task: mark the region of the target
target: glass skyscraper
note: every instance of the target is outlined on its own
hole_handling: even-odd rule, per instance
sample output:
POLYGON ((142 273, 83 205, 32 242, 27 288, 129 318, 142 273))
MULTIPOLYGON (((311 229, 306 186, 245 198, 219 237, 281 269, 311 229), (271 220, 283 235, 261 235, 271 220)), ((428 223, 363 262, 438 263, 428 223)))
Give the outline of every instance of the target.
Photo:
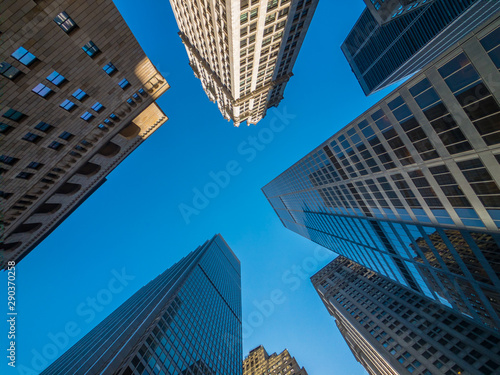
POLYGON ((467 374, 474 375, 497 375, 500 368, 500 336, 499 332, 481 325, 457 312, 449 310, 445 311, 440 304, 426 298, 343 257, 339 256, 310 279, 326 308, 335 319, 337 326, 357 360, 363 365, 370 375, 407 375, 411 374, 426 375, 440 374, 451 375, 467 374))
POLYGON ((400 12, 391 13, 391 21, 380 26, 380 20, 367 7, 363 12, 341 47, 365 94, 368 95, 404 78, 418 71, 425 66, 491 16, 500 11, 500 2, 485 0, 436 0, 434 1, 419 1, 417 7, 413 10, 414 5, 403 7, 400 12))
POLYGON ((406 83, 379 102, 264 187, 263 192, 286 227, 380 274, 492 327, 500 328, 500 95, 498 88, 500 61, 500 18, 498 16, 471 33, 406 83))
POLYGON ((241 278, 239 261, 220 234, 211 239, 143 287, 45 370, 41 374, 113 374, 128 375, 149 374, 202 375, 242 374, 241 278))

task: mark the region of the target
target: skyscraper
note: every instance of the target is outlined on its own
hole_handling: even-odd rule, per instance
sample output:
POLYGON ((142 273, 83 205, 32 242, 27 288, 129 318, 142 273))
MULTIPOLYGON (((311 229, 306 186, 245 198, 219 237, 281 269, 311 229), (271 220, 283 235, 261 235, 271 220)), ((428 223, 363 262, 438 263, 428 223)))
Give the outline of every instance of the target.
POLYGON ((286 227, 374 271, 435 300, 459 310, 485 324, 500 328, 500 268, 499 264, 500 244, 500 97, 497 86, 500 81, 500 18, 497 17, 470 34, 413 78, 368 110, 264 187, 263 192, 286 227))
POLYGON ((357 360, 373 375, 436 374, 453 375, 457 374, 486 375, 497 374, 500 367, 500 335, 497 331, 489 329, 460 314, 448 309, 443 309, 441 305, 367 269, 343 257, 339 256, 311 278, 315 288, 329 312, 335 319, 337 326, 357 360))
POLYGON ((141 374, 242 374, 241 289, 240 262, 220 234, 216 235, 143 287, 46 369, 41 374, 118 374, 122 375, 141 374))
MULTIPOLYGON (((341 47, 365 94, 369 95, 418 71, 436 58, 442 53, 491 16, 500 11, 500 2, 485 0, 436 0, 434 1, 420 1, 404 7, 396 13, 391 11, 390 22, 380 25, 382 16, 373 16, 384 9, 375 10, 371 7, 365 9, 341 47)), ((392 10, 391 1, 384 6, 392 10)))
POLYGON ((408 13, 416 10, 424 6, 428 6, 432 2, 437 0, 426 0, 422 1, 416 0, 364 0, 368 10, 371 12, 375 20, 381 25, 385 23, 390 22, 408 13))
POLYGON ((107 175, 137 147, 163 124, 167 121, 167 117, 155 102, 170 86, 147 57, 111 0, 78 2, 66 0, 43 2, 20 0, 2 2, 2 13, 9 18, 2 23, 0 38, 0 139, 1 144, 0 159, 1 186, 0 191, 1 220, 0 267, 5 268, 8 261, 19 261, 52 231, 104 182, 107 175))
POLYGON ((268 108, 278 105, 283 98, 284 88, 292 75, 292 70, 319 0, 233 0, 229 1, 213 0, 208 1, 180 0, 170 0, 171 5, 180 30, 179 34, 185 46, 189 59, 189 63, 210 100, 217 103, 220 111, 225 119, 232 120, 235 126, 245 121, 249 124, 256 124, 265 116, 268 108))
POLYGON ((296 359, 290 355, 287 349, 286 349, 279 354, 274 353, 269 355, 263 346, 261 345, 250 351, 250 352, 243 362, 243 375, 264 374, 284 374, 307 375, 307 371, 299 366, 296 359))

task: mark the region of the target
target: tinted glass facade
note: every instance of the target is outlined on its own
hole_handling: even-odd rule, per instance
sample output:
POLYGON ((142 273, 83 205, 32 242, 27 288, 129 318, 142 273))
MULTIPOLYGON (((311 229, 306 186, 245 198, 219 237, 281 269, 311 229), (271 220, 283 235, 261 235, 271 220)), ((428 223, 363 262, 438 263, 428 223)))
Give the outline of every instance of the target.
POLYGON ((498 373, 500 366, 500 336, 497 331, 491 330, 458 313, 445 309, 439 304, 391 281, 345 258, 340 256, 316 274, 311 279, 320 297, 330 313, 335 319, 338 327, 355 356, 370 374, 398 375, 403 374, 420 374, 424 375, 441 374, 451 375, 466 374, 489 375, 498 373))
POLYGON ((385 87, 409 75, 418 71, 484 21, 500 10, 500 3, 496 1, 476 0, 436 0, 426 5, 402 14, 384 25, 379 24, 379 20, 366 8, 342 45, 342 49, 365 94, 368 95, 385 87))
POLYGON ((221 236, 217 235, 152 281, 141 289, 44 371, 43 374, 176 374, 242 374, 241 293, 240 263, 221 236))
POLYGON ((263 188, 264 193, 286 227, 314 241, 420 293, 463 312, 490 326, 500 327, 500 268, 499 264, 500 244, 500 145, 498 119, 500 115, 499 96, 494 87, 500 80, 497 59, 500 44, 499 29, 500 22, 498 17, 464 39, 460 47, 449 51, 400 88, 392 93, 299 161, 263 188))

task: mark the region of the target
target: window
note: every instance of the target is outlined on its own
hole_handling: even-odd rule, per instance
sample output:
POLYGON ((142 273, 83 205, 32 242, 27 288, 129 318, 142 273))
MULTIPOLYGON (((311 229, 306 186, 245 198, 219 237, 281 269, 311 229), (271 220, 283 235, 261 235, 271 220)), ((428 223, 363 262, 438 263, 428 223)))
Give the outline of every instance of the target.
POLYGON ((77 27, 76 23, 70 18, 66 12, 61 12, 53 19, 56 23, 64 32, 68 33, 77 27))
POLYGON ((0 134, 4 134, 4 135, 8 133, 14 128, 9 125, 1 122, 0 123, 0 134))
POLYGON ((59 139, 60 138, 64 140, 68 140, 74 135, 68 132, 65 131, 59 135, 59 139))
POLYGON ((86 112, 80 116, 80 118, 86 121, 90 121, 94 116, 89 112, 88 111, 86 112))
POLYGON ((118 120, 118 116, 116 114, 112 113, 109 117, 113 120, 115 121, 118 120))
POLYGON ((28 133, 24 135, 22 139, 30 142, 35 143, 42 138, 42 137, 36 134, 29 132, 28 133))
POLYGON ((25 116, 24 114, 18 111, 12 110, 14 109, 10 109, 2 115, 4 117, 13 121, 18 122, 24 118, 25 116))
POLYGON ((73 107, 74 109, 75 103, 71 102, 72 101, 65 99, 60 105, 60 107, 68 111, 70 111, 73 107))
POLYGON ((98 102, 97 102, 91 107, 95 112, 99 112, 104 108, 102 104, 98 102))
POLYGON ((64 82, 66 81, 65 77, 60 74, 56 71, 53 71, 50 75, 46 77, 47 80, 57 86, 59 86, 64 82))
POLYGON ((33 175, 32 173, 24 172, 20 172, 16 177, 16 178, 25 179, 30 179, 33 175))
POLYGON ((33 92, 44 98, 46 98, 49 94, 53 92, 50 88, 46 86, 41 83, 40 83, 32 89, 32 93, 33 92))
POLYGON ((127 98, 127 102, 129 105, 133 105, 135 103, 130 97, 128 100, 127 98))
POLYGON ((12 80, 16 78, 21 72, 16 68, 6 62, 2 62, 1 64, 0 62, 0 74, 7 78, 12 80))
POLYGON ((126 89, 126 88, 131 85, 130 84, 127 79, 124 79, 118 83, 119 85, 122 89, 126 89))
POLYGON ((99 129, 103 130, 107 130, 107 129, 103 124, 99 124, 98 127, 99 129))
POLYGON ((97 52, 100 52, 99 48, 91 41, 90 41, 82 47, 83 51, 87 53, 88 56, 93 57, 99 53, 97 52))
POLYGON ((135 92, 132 96, 135 100, 139 100, 140 98, 138 94, 136 93, 135 92))
POLYGON ((86 140, 82 140, 80 143, 85 146, 88 146, 92 144, 90 142, 86 140))
POLYGON ((26 167, 28 168, 38 170, 42 165, 43 167, 43 164, 36 162, 30 162, 28 166, 26 167))
POLYGON ((103 67, 103 70, 109 75, 111 75, 116 71, 118 70, 116 68, 111 62, 107 64, 103 67))
POLYGON ((104 123, 108 125, 112 125, 112 122, 108 119, 104 119, 104 123))
POLYGON ((19 159, 5 155, 0 155, 0 162, 1 162, 8 165, 14 165, 19 159))
POLYGON ((26 66, 28 66, 32 64, 36 59, 36 57, 23 47, 19 47, 11 56, 26 66))
POLYGON ((75 98, 80 101, 81 101, 88 96, 87 95, 83 90, 79 89, 78 89, 71 95, 75 98))
POLYGON ((138 91, 142 96, 146 96, 148 94, 146 94, 144 89, 142 88, 141 87, 138 91))
POLYGON ((35 129, 42 131, 46 133, 48 133, 53 127, 50 125, 44 122, 39 122, 35 127, 35 129))
POLYGON ((54 141, 47 147, 55 150, 59 150, 63 145, 60 143, 56 141, 54 141))
POLYGON ((12 195, 12 193, 7 193, 3 191, 0 191, 0 197, 4 199, 7 199, 11 197, 12 195))

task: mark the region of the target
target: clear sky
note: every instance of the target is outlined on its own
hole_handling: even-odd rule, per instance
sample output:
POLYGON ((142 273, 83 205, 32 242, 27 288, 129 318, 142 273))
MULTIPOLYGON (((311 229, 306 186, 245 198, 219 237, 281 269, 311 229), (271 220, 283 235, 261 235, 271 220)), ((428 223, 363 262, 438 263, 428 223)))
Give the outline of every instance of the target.
MULTIPOLYGON (((367 374, 354 358, 310 283, 309 277, 335 257, 311 242, 284 228, 259 189, 384 96, 387 91, 365 98, 340 49, 340 45, 365 6, 361 0, 345 1, 321 0, 279 108, 269 110, 266 118, 255 126, 237 128, 223 119, 216 105, 209 101, 189 65, 168 0, 116 0, 116 5, 148 56, 170 83, 171 89, 157 101, 170 119, 108 176, 108 181, 20 263, 17 269, 17 370, 9 369, 5 355, 1 355, 0 374, 36 374, 71 346, 141 287, 216 233, 221 233, 241 261, 244 334, 244 354, 262 343, 270 353, 287 349, 311 375, 358 375, 367 374), (183 217, 179 207, 192 207, 196 189, 201 191, 229 167, 233 173, 229 181, 205 202, 198 202, 197 212, 183 217), (279 295, 279 303, 270 305, 267 301, 273 293, 279 295), (90 307, 87 303, 97 296, 105 303, 90 307), (52 345, 54 339, 60 347, 52 345)), ((7 301, 6 275, 5 271, 0 275, 4 297, 7 301)), ((2 342, 6 341, 7 325, 4 321, 2 342)))

